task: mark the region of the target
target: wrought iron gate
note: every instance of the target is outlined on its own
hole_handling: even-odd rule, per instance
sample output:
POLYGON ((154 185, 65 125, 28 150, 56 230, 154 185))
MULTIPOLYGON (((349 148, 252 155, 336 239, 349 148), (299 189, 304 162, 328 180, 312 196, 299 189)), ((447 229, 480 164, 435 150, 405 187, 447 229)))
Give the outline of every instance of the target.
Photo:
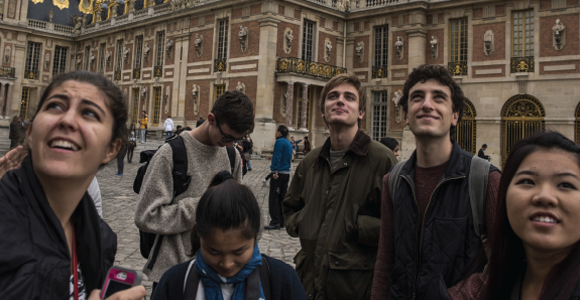
POLYGON ((471 101, 466 98, 465 99, 466 104, 463 116, 461 120, 456 127, 456 132, 450 137, 453 139, 460 145, 462 149, 475 155, 476 151, 476 120, 475 122, 476 113, 475 108, 471 101))

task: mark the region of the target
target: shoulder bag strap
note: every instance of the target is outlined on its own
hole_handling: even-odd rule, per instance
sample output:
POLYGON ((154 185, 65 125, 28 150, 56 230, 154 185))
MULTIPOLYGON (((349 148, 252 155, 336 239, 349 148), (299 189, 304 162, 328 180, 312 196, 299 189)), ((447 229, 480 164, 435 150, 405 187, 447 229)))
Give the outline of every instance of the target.
POLYGON ((270 277, 270 266, 268 261, 266 257, 262 254, 262 265, 259 265, 257 269, 259 270, 259 275, 260 281, 265 298, 265 300, 271 300, 272 298, 271 294, 270 277))
POLYGON ((173 173, 172 171, 174 185, 173 194, 173 198, 182 193, 186 190, 189 185, 191 178, 187 174, 188 162, 187 158, 187 154, 184 141, 181 136, 176 136, 176 137, 168 141, 172 149, 173 157, 173 173))
POLYGON ((187 270, 185 280, 184 278, 183 299, 186 300, 195 300, 196 298, 198 286, 200 281, 200 277, 195 268, 195 261, 192 261, 189 265, 187 270))
POLYGON ((399 176, 402 168, 406 162, 408 160, 405 160, 398 163, 391 169, 388 182, 389 189, 391 200, 394 206, 394 204, 395 192, 398 187, 400 177, 399 176))
POLYGON ((474 230, 477 236, 483 240, 487 231, 485 223, 485 205, 489 171, 491 163, 474 155, 471 161, 468 183, 469 195, 472 212, 474 230))

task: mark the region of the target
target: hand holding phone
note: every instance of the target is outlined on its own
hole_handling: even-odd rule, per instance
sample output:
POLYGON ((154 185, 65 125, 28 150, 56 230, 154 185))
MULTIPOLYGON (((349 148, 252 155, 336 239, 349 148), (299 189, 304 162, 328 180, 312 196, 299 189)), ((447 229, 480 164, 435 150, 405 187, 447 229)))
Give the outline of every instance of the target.
POLYGON ((126 290, 138 285, 141 283, 142 277, 141 272, 128 269, 118 266, 112 266, 109 270, 108 274, 103 285, 101 292, 101 299, 105 299, 109 297, 118 292, 126 290))

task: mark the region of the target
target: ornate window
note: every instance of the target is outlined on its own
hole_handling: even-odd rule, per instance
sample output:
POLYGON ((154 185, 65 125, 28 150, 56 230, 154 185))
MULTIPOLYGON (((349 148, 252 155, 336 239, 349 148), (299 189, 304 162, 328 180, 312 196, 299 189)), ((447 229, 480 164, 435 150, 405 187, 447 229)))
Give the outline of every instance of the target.
POLYGON ((513 29, 512 33, 513 41, 512 46, 513 52, 512 57, 534 56, 534 10, 526 10, 524 11, 514 11, 512 14, 512 19, 513 29))
POLYGON ((20 111, 20 119, 23 120, 28 120, 32 115, 35 109, 36 95, 36 88, 27 87, 23 87, 22 89, 22 93, 20 111))
MULTIPOLYGON (((308 86, 308 94, 307 107, 306 112, 307 110, 306 123, 306 129, 310 130, 311 126, 311 121, 310 123, 311 118, 312 98, 312 86, 308 86)), ((301 96, 298 100, 297 121, 298 126, 302 126, 302 105, 303 101, 301 96)), ((303 88, 305 87, 299 87, 298 91, 298 95, 302 95, 303 93, 303 88)))
POLYGON ((123 40, 118 40, 117 45, 117 57, 116 66, 115 70, 120 72, 122 69, 123 51, 123 40))
POLYGON ((374 58, 373 73, 373 78, 387 78, 388 56, 388 38, 389 30, 388 26, 384 26, 380 27, 375 27, 375 47, 374 58))
POLYGON ((304 19, 303 28, 302 51, 302 59, 308 61, 312 61, 314 60, 313 49, 313 43, 314 31, 315 23, 311 21, 304 19))
POLYGON ((101 74, 103 74, 105 69, 105 51, 106 43, 101 43, 99 49, 99 65, 98 72, 101 74))
POLYGON ((225 85, 215 85, 215 95, 214 101, 216 101, 219 97, 220 96, 224 93, 225 93, 225 85))
POLYGON ((476 111, 474 105, 469 99, 465 98, 466 106, 461 121, 457 124, 455 133, 450 137, 453 139, 461 146, 461 148, 475 155, 477 150, 476 145, 476 123, 475 119, 476 115, 476 111))
POLYGON ((228 42, 227 37, 228 39, 228 33, 229 21, 228 19, 224 19, 219 21, 218 34, 218 48, 217 59, 226 59, 227 57, 228 42))
POLYGON ((372 138, 377 141, 378 141, 382 138, 387 136, 388 107, 389 105, 388 95, 388 91, 383 91, 379 92, 373 92, 372 115, 372 138))
POLYGON ((163 66, 164 47, 165 33, 162 31, 157 33, 157 45, 156 66, 163 66))
POLYGON ((38 73, 39 58, 42 44, 33 42, 28 42, 27 57, 26 61, 25 74, 25 79, 38 79, 39 74, 38 73))
POLYGON ((132 123, 137 125, 137 123, 139 119, 139 109, 140 93, 140 89, 138 88, 134 88, 132 89, 133 95, 133 99, 132 112, 131 117, 132 123))
POLYGON ((137 36, 135 40, 135 54, 134 67, 132 79, 140 79, 141 62, 142 58, 143 35, 137 36))
POLYGON ((160 115, 161 95, 161 87, 154 87, 153 90, 154 101, 153 106, 153 115, 152 126, 158 126, 159 124, 160 115))
POLYGON ((468 18, 463 18, 459 19, 450 20, 450 43, 449 64, 449 68, 454 76, 458 76, 467 75, 467 65, 468 43, 468 18))
POLYGON ((55 46, 55 52, 53 60, 53 75, 64 73, 66 72, 66 63, 68 48, 59 46, 55 46))
POLYGON ((504 105, 502 109, 501 147, 502 163, 503 166, 513 145, 522 139, 530 136, 537 132, 545 130, 545 124, 544 119, 545 115, 545 111, 540 101, 536 98, 530 95, 518 95, 509 99, 504 105))

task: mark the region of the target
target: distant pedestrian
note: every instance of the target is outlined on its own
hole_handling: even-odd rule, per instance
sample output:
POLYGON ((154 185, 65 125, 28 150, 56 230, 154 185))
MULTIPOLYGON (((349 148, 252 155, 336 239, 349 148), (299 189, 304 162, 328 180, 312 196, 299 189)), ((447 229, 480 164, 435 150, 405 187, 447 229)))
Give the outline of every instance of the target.
POLYGON ((122 146, 116 156, 117 160, 118 172, 114 175, 119 175, 119 176, 123 175, 124 167, 124 158, 128 150, 128 145, 122 145, 122 146))
POLYGON ((253 142, 250 137, 249 134, 247 134, 244 141, 242 142, 243 152, 243 157, 246 164, 247 170, 251 172, 252 168, 250 161, 251 159, 251 155, 253 152, 252 147, 253 149, 253 142))
POLYGON ((196 127, 198 127, 202 125, 203 124, 205 120, 204 121, 203 117, 199 117, 201 118, 196 122, 196 127))
POLYGON ((141 143, 145 143, 146 141, 146 134, 148 126, 148 118, 145 110, 143 110, 141 119, 139 120, 140 126, 140 131, 141 143))
POLYGON ((22 131, 23 126, 18 115, 15 115, 12 120, 9 127, 9 138, 11 142, 10 146, 10 150, 18 146, 19 144, 20 137, 23 131, 23 129, 22 131))
POLYGON ((166 139, 170 137, 171 136, 173 132, 174 126, 173 120, 171 119, 171 115, 168 115, 167 118, 164 123, 164 130, 166 134, 166 139))
POLYGON ((485 154, 486 148, 487 150, 487 144, 483 144, 481 149, 478 152, 478 157, 479 157, 486 160, 490 161, 490 156, 486 155, 485 154))
POLYGON ((136 147, 136 141, 137 133, 135 128, 135 124, 131 124, 129 131, 128 144, 127 157, 128 163, 132 163, 133 154, 136 147))
POLYGON ((311 144, 310 144, 308 136, 305 136, 304 139, 304 147, 303 151, 305 155, 309 153, 311 150, 311 144))
POLYGON ((389 148, 395 155, 395 156, 399 156, 399 144, 397 140, 393 138, 387 137, 385 137, 381 139, 380 142, 381 143, 389 148))
POLYGON ((182 131, 183 133, 184 129, 182 126, 183 125, 177 125, 176 128, 175 135, 180 135, 182 131))
POLYGON ((272 175, 269 194, 269 212, 271 220, 269 224, 264 228, 267 230, 279 229, 284 227, 284 221, 281 204, 285 197, 288 186, 292 156, 292 146, 290 142, 287 138, 288 132, 288 128, 281 124, 276 131, 276 137, 270 169, 273 174, 272 175))

